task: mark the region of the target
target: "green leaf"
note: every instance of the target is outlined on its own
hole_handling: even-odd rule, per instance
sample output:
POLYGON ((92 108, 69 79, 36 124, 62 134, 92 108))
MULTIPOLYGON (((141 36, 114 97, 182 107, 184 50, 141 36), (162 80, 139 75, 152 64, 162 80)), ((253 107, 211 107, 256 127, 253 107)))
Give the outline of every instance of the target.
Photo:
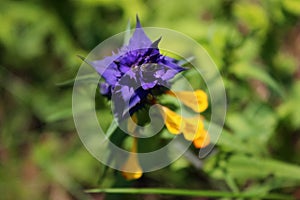
POLYGON ((99 79, 100 79, 99 75, 95 74, 97 73, 91 73, 93 74, 89 74, 78 76, 77 76, 74 78, 58 83, 55 84, 58 86, 65 86, 74 85, 75 81, 87 83, 95 84, 99 83, 99 79))
POLYGON ((256 29, 260 30, 260 32, 265 33, 267 30, 269 25, 268 16, 265 9, 259 4, 258 3, 254 3, 247 1, 238 1, 238 2, 234 4, 233 11, 234 16, 241 22, 247 26, 249 28, 253 30, 256 29))
POLYGON ((298 15, 300 15, 300 1, 298 0, 283 0, 282 3, 283 7, 288 11, 293 14, 298 15))
POLYGON ((131 35, 131 30, 130 32, 131 28, 130 25, 130 21, 128 21, 127 26, 125 32, 123 45, 128 45, 131 35))
MULTIPOLYGON (((226 164, 226 168, 228 173, 233 177, 241 179, 252 179, 265 178, 269 176, 273 176, 277 179, 287 180, 292 181, 296 181, 300 186, 300 167, 296 165, 288 164, 284 162, 275 160, 268 158, 255 157, 251 157, 243 155, 232 155, 228 160, 226 164)), ((281 186, 284 187, 284 185, 281 186)))
POLYGON ((190 56, 192 57, 189 57, 183 60, 180 60, 178 63, 178 65, 183 66, 187 64, 188 64, 196 58, 194 56, 190 56))
POLYGON ((111 135, 115 132, 118 127, 118 125, 115 120, 112 120, 112 121, 107 131, 106 130, 106 135, 109 139, 111 135))
POLYGON ((241 63, 237 63, 230 68, 230 71, 233 73, 238 77, 242 79, 248 79, 250 78, 258 80, 264 83, 271 88, 276 92, 282 97, 284 97, 284 93, 282 87, 260 66, 256 65, 250 65, 249 63, 239 62, 241 63))
POLYGON ((298 82, 295 82, 290 91, 286 101, 281 104, 277 110, 278 113, 281 119, 286 120, 294 130, 300 127, 300 109, 299 105, 300 99, 300 81, 296 81, 298 82))
POLYGON ((235 112, 236 113, 228 113, 226 120, 226 124, 232 131, 235 136, 243 140, 246 140, 253 143, 257 145, 257 148, 264 147, 268 144, 267 143, 274 132, 276 125, 277 120, 276 113, 272 111, 272 109, 267 106, 253 103, 244 108, 243 114, 235 112))

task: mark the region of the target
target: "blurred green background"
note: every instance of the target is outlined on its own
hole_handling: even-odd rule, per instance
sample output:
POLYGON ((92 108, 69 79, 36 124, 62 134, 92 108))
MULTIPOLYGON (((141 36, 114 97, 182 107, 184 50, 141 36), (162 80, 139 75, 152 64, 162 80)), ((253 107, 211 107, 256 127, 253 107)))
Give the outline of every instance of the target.
POLYGON ((0 145, 0 199, 53 199, 57 200, 86 199, 192 199, 188 197, 181 197, 154 195, 108 195, 100 194, 88 195, 84 193, 84 189, 98 187, 156 187, 206 189, 262 195, 272 192, 287 194, 300 199, 300 20, 300 1, 296 0, 216 0, 204 1, 200 0, 178 1, 154 0, 121 0, 89 0, 43 1, 39 0, 17 1, 1 0, 0 5, 0 145), (202 162, 203 166, 196 168, 189 158, 182 158, 165 169, 145 174, 140 180, 126 182, 118 172, 108 169, 105 178, 99 182, 99 178, 103 171, 103 166, 88 153, 81 143, 75 129, 72 117, 71 103, 72 87, 58 84, 75 77, 82 61, 76 55, 86 56, 94 47, 107 38, 126 29, 128 20, 134 21, 137 12, 144 26, 165 27, 187 34, 205 47, 218 66, 226 87, 228 102, 228 112, 224 130, 214 152, 202 162))

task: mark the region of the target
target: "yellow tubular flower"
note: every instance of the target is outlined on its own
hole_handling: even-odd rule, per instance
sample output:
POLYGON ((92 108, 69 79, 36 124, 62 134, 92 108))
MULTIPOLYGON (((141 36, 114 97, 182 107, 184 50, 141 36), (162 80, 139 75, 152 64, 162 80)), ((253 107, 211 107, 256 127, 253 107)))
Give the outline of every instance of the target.
POLYGON ((206 110, 208 106, 208 98, 206 93, 202 90, 197 90, 193 92, 185 91, 173 92, 169 91, 166 93, 175 97, 178 97, 180 101, 184 104, 189 107, 196 112, 202 112, 206 110))
POLYGON ((192 141, 202 136, 202 135, 204 131, 204 125, 202 120, 200 116, 196 116, 198 117, 186 118, 184 118, 183 121, 183 129, 182 131, 184 136, 186 140, 192 141))
POLYGON ((131 151, 134 154, 130 154, 127 161, 125 163, 122 168, 122 174, 125 179, 130 180, 138 179, 142 176, 143 172, 141 167, 140 166, 136 152, 137 152, 137 138, 133 138, 133 145, 131 151))
POLYGON ((161 106, 161 108, 163 112, 165 120, 165 124, 169 132, 173 134, 179 134, 181 133, 181 129, 182 117, 176 113, 172 111, 168 108, 163 106, 161 106))
POLYGON ((185 118, 172 111, 168 108, 161 105, 161 109, 163 113, 165 120, 165 124, 169 132, 173 134, 178 134, 183 133, 183 135, 186 140, 193 141, 195 147, 198 148, 202 148, 206 146, 210 143, 210 139, 208 134, 206 130, 204 128, 203 120, 201 116, 198 116, 190 118, 185 118), (181 125, 182 122, 182 127, 181 125))
POLYGON ((204 130, 200 137, 199 137, 193 141, 194 146, 197 148, 203 148, 207 146, 210 142, 210 137, 208 133, 206 133, 208 132, 204 130))

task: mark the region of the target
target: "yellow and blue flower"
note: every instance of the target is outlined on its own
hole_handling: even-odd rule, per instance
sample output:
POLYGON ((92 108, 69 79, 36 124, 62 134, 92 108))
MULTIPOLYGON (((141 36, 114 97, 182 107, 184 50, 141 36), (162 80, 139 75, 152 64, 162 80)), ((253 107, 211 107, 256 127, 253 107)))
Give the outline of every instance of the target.
MULTIPOLYGON (((171 80, 179 73, 188 69, 179 65, 177 60, 160 53, 158 46, 161 38, 153 42, 148 38, 141 26, 138 16, 135 30, 127 45, 122 47, 117 53, 103 59, 90 62, 90 63, 106 82, 100 83, 100 93, 108 98, 113 100, 114 113, 119 122, 125 121, 132 117, 136 123, 138 120, 134 114, 139 110, 147 106, 159 103, 156 97, 160 95, 165 94, 176 97, 185 105, 190 108, 196 113, 195 117, 187 118, 180 115, 165 106, 160 105, 161 115, 164 117, 166 129, 172 134, 182 134, 186 140, 193 141, 195 148, 201 148, 209 145, 209 136, 207 132, 204 128, 203 119, 199 114, 207 109, 208 105, 208 98, 205 92, 201 90, 197 90, 192 92, 184 91, 173 92, 168 89, 171 84, 171 80)), ((134 152, 129 157, 123 168, 123 176, 127 179, 136 179, 141 177, 143 172, 139 164, 136 153, 138 148, 137 140, 134 136, 134 140, 131 151, 134 152), (129 173, 125 171, 136 171, 133 173, 129 173)), ((128 127, 128 130, 134 135, 135 127, 128 127)))

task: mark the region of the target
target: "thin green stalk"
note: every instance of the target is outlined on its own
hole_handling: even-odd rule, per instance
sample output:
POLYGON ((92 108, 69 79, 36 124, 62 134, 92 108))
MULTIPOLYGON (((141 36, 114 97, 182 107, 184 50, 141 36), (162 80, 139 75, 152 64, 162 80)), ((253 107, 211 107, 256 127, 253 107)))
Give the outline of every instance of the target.
POLYGON ((105 188, 101 189, 95 188, 97 189, 89 189, 85 191, 88 193, 103 193, 136 194, 157 194, 166 195, 187 196, 208 197, 219 197, 240 198, 251 198, 270 199, 276 200, 280 199, 284 200, 293 199, 291 196, 279 194, 274 194, 276 193, 259 196, 258 194, 242 193, 235 193, 218 191, 200 190, 177 189, 159 188, 105 188))
POLYGON ((238 187, 233 178, 227 173, 226 172, 225 179, 225 180, 230 189, 235 193, 239 193, 240 192, 238 187))

